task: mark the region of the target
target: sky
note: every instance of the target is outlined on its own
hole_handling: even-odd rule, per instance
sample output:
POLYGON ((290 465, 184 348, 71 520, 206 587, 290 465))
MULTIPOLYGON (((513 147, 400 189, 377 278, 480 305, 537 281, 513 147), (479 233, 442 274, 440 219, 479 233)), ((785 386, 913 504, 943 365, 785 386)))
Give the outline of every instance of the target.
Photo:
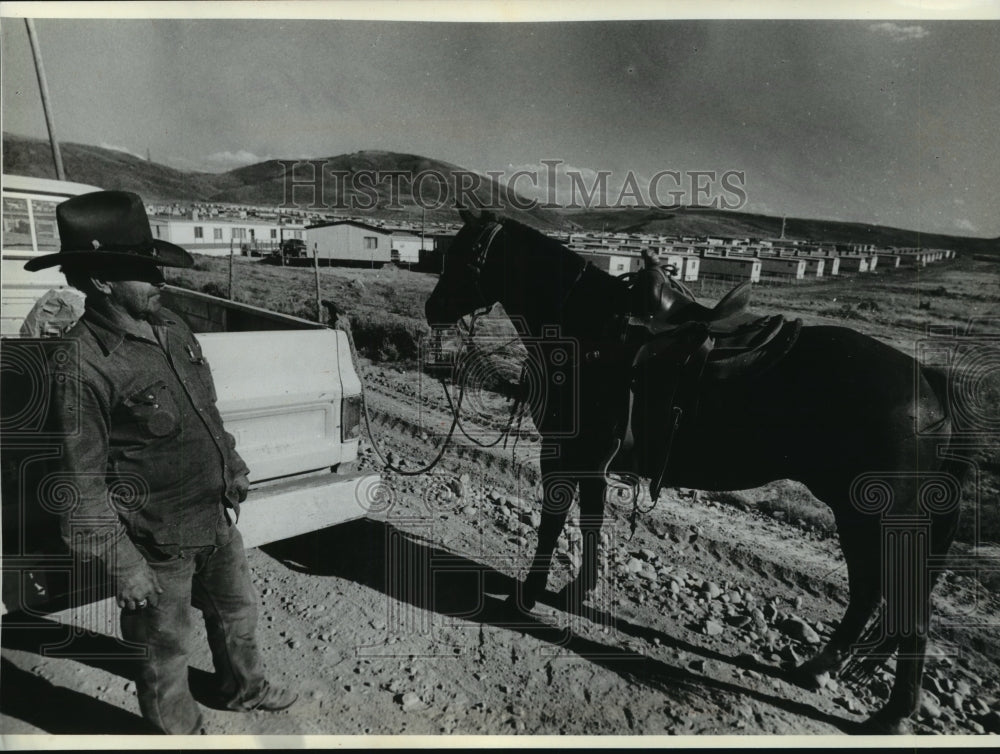
MULTIPOLYGON (((470 23, 311 20, 41 19, 36 21, 59 139, 128 151, 177 168, 216 172, 271 158, 318 158, 374 148, 418 154, 479 171, 543 170, 542 161, 560 160, 562 171, 610 171, 611 199, 630 174, 643 186, 661 170, 742 173, 747 212, 876 223, 930 232, 1000 237, 1000 24, 996 21, 876 20, 699 20, 618 22, 470 23)), ((3 18, 2 112, 4 132, 47 138, 24 21, 3 18)))

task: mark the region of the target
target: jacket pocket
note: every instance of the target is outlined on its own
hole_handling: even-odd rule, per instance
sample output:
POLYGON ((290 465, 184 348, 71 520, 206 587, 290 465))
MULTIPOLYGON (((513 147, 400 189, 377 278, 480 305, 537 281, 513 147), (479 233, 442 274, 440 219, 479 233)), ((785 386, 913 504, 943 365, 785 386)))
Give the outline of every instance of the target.
POLYGON ((180 420, 178 407, 165 381, 159 380, 127 397, 124 402, 131 424, 140 436, 159 438, 169 437, 178 433, 180 429, 180 420))

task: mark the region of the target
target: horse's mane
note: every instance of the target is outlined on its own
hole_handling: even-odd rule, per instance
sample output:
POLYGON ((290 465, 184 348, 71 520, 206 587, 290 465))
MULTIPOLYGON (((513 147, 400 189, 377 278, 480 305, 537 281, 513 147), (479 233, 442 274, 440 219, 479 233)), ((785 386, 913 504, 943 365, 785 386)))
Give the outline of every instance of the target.
MULTIPOLYGON (((536 265, 532 262, 538 262, 537 267, 550 267, 552 273, 557 274, 563 285, 563 295, 569 295, 570 290, 574 290, 578 303, 575 315, 581 323, 588 322, 592 325, 606 316, 620 310, 628 285, 626 281, 600 268, 561 242, 548 236, 540 230, 508 217, 498 218, 502 224, 509 243, 523 256, 520 266, 526 277, 519 283, 524 286, 532 285, 534 281, 546 279, 543 273, 534 274, 536 265)), ((528 293, 527 299, 534 302, 553 293, 551 287, 528 293)), ((564 305, 567 299, 560 299, 564 305)))
POLYGON ((520 221, 505 216, 499 219, 506 230, 513 229, 518 233, 528 237, 532 243, 555 255, 559 255, 567 259, 571 259, 587 265, 592 272, 618 283, 619 279, 607 272, 596 267, 578 253, 569 248, 560 241, 550 237, 541 231, 520 221))
POLYGON ((537 243, 560 253, 567 254, 580 258, 578 254, 569 249, 561 242, 548 236, 541 231, 520 221, 504 216, 505 217, 499 218, 505 229, 509 229, 513 228, 516 232, 527 236, 537 243))

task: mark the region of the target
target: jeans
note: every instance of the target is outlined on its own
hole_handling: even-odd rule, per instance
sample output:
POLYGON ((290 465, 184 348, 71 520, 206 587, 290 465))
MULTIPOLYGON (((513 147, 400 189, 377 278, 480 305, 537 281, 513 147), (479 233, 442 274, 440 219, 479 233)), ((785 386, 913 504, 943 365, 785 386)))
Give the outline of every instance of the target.
POLYGON ((183 549, 179 557, 159 562, 149 562, 163 590, 157 605, 131 611, 123 610, 121 616, 122 635, 125 640, 147 646, 148 656, 141 662, 136 683, 138 700, 143 717, 166 734, 197 734, 202 724, 201 712, 188 687, 188 668, 192 630, 191 604, 203 613, 222 703, 230 709, 252 709, 268 690, 255 634, 257 615, 257 596, 252 584, 241 535, 234 526, 229 544, 183 549))

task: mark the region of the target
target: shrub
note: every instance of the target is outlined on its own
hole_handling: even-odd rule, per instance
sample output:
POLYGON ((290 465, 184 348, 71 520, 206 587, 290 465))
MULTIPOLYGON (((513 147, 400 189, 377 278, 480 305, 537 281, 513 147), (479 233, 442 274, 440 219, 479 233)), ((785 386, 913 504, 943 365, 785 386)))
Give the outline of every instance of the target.
POLYGON ((222 298, 228 298, 228 292, 222 289, 220 285, 214 282, 209 282, 201 285, 201 292, 214 296, 222 298))
POLYGON ((363 355, 375 361, 387 361, 414 360, 419 356, 419 339, 430 331, 424 323, 395 314, 384 312, 367 312, 362 315, 348 314, 356 347, 363 355))
POLYGON ((862 311, 879 312, 880 308, 878 303, 875 299, 867 298, 869 299, 864 299, 858 302, 857 306, 857 310, 862 311))
POLYGON ((849 304, 845 303, 840 307, 829 307, 820 311, 819 314, 825 316, 836 317, 844 319, 863 320, 867 318, 860 313, 849 304))
POLYGON ((306 302, 297 306, 293 304, 289 305, 285 312, 294 316, 314 322, 317 321, 317 315, 315 302, 306 302))

